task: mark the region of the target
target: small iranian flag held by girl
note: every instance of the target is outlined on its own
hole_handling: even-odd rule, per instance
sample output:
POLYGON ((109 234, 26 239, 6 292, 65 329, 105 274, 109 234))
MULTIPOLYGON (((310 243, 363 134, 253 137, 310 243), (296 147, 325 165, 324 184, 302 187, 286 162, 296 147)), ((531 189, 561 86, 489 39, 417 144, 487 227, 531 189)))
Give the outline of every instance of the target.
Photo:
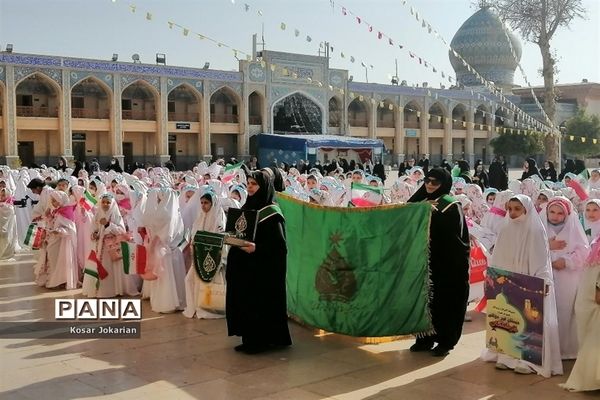
POLYGON ((24 240, 24 244, 31 247, 33 251, 40 249, 44 238, 45 229, 39 226, 35 223, 31 223, 28 229, 24 240))
POLYGON ((108 272, 102 264, 98 258, 96 250, 91 250, 87 259, 84 266, 84 275, 88 275, 87 279, 84 279, 83 283, 83 287, 84 293, 91 291, 95 292, 100 286, 100 281, 108 277, 108 272))
POLYGON ((232 165, 227 165, 224 170, 221 180, 224 183, 228 183, 232 181, 233 180, 243 164, 243 162, 240 162, 240 163, 232 165))
POLYGON ((381 204, 383 199, 383 189, 378 187, 357 183, 352 183, 351 188, 351 200, 352 204, 356 207, 372 207, 377 206, 381 204))
POLYGON ((80 200, 80 203, 83 208, 88 211, 92 210, 95 205, 97 204, 97 200, 94 197, 89 191, 85 190, 83 195, 80 200))
POLYGON ((146 248, 142 245, 130 242, 123 241, 120 243, 121 249, 124 274, 133 275, 137 274, 142 275, 146 272, 146 265, 147 259, 146 248))

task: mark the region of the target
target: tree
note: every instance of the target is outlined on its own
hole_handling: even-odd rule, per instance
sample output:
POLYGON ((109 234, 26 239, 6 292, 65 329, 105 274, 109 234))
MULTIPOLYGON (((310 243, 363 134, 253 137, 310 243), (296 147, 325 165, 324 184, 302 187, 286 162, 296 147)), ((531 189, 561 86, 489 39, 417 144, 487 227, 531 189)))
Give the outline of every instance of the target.
POLYGON ((542 152, 544 148, 543 145, 543 139, 538 135, 512 134, 505 133, 507 134, 501 134, 493 139, 492 139, 490 143, 494 149, 494 154, 508 156, 513 155, 522 156, 524 157, 532 154, 536 154, 542 152))
MULTIPOLYGON (((582 4, 582 0, 496 0, 493 5, 497 10, 501 19, 508 23, 512 28, 518 31, 524 39, 538 45, 542 56, 542 74, 544 81, 544 96, 543 107, 550 120, 554 123, 556 110, 555 101, 555 67, 556 61, 551 52, 551 40, 559 27, 568 27, 574 19, 585 17, 585 10, 582 4)), ((559 139, 553 135, 549 135, 545 141, 547 159, 551 160, 558 164, 560 160, 559 149, 559 139)))
POLYGON ((581 109, 576 115, 567 121, 566 126, 566 134, 563 138, 563 148, 564 152, 570 155, 586 157, 600 154, 600 118, 596 115, 588 115, 581 109), (593 144, 593 139, 597 139, 597 143, 593 144), (581 138, 585 138, 583 142, 581 138))

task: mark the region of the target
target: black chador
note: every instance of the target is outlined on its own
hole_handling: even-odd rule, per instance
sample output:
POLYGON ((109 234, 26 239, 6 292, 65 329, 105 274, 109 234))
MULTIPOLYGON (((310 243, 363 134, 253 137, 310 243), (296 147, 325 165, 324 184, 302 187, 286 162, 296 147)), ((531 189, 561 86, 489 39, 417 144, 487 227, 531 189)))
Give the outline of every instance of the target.
POLYGON ((242 344, 235 349, 249 353, 257 353, 275 346, 288 346, 292 344, 287 322, 286 289, 286 259, 287 251, 284 227, 284 219, 278 207, 274 203, 274 174, 272 170, 265 169, 252 172, 248 178, 255 180, 259 187, 258 191, 248 198, 242 210, 258 210, 258 222, 254 241, 255 251, 249 254, 239 248, 232 247, 228 255, 226 276, 227 280, 226 313, 229 336, 241 336, 242 344))

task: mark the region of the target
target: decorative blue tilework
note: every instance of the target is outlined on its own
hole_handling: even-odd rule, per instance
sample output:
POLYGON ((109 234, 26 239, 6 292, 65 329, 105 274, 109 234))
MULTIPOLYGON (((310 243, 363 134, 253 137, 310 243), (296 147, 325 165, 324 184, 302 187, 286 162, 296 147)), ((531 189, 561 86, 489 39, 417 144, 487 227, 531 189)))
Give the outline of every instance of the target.
POLYGON ((15 82, 18 82, 24 78, 34 73, 40 73, 45 75, 52 80, 62 87, 62 73, 60 69, 51 69, 35 67, 23 67, 19 66, 15 68, 14 77, 15 75, 15 82))
POLYGON ((113 84, 114 80, 112 74, 109 74, 100 72, 80 71, 76 71, 74 70, 70 72, 70 80, 71 88, 73 87, 82 81, 90 77, 94 77, 101 81, 112 89, 115 88, 113 84))
POLYGON ((227 87, 231 89, 236 93, 241 96, 241 84, 230 84, 223 82, 211 81, 210 84, 210 89, 211 96, 222 87, 227 87))
POLYGON ((152 86, 160 93, 160 78, 158 77, 147 76, 135 75, 121 75, 121 86, 123 90, 130 84, 136 81, 144 81, 152 86))
POLYGON ((167 81, 167 88, 169 92, 173 89, 179 86, 184 83, 186 83, 196 90, 198 92, 200 92, 196 94, 202 95, 203 91, 203 82, 198 80, 183 79, 175 78, 169 78, 167 81))
POLYGON ((333 86, 338 88, 342 88, 345 82, 345 78, 342 72, 340 71, 331 71, 329 75, 329 83, 333 86))
POLYGON ((265 70, 260 63, 253 63, 249 65, 249 80, 253 82, 264 82, 265 80, 266 75, 265 70))
POLYGON ((52 57, 33 55, 26 55, 7 53, 0 53, 0 62, 14 64, 26 65, 43 66, 61 66, 61 59, 58 57, 52 57))
POLYGON ((0 81, 5 82, 5 78, 6 74, 5 68, 4 66, 0 66, 0 81))
POLYGON ((198 69, 181 67, 143 64, 116 62, 96 60, 30 55, 4 53, 0 53, 0 63, 37 66, 53 66, 94 71, 115 72, 133 74, 141 74, 167 76, 195 79, 206 79, 217 80, 227 82, 242 82, 243 76, 241 72, 198 69))

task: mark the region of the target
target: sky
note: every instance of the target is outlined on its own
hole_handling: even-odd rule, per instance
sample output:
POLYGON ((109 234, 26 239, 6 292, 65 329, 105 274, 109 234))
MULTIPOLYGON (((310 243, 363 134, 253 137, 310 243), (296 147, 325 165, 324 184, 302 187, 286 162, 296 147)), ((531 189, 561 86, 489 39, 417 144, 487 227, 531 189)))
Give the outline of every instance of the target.
MULTIPOLYGON (((449 82, 441 78, 439 71, 453 74, 445 45, 436 37, 428 33, 410 12, 410 6, 449 42, 464 21, 477 10, 470 0, 410 0, 403 6, 401 0, 334 0, 334 8, 329 0, 38 0, 0 0, 0 45, 3 50, 7 43, 13 44, 15 52, 111 60, 112 53, 119 53, 119 61, 131 62, 131 54, 138 53, 143 63, 155 63, 155 53, 166 53, 167 64, 200 68, 208 61, 211 69, 238 70, 238 63, 231 49, 197 37, 196 32, 239 50, 238 57, 244 57, 241 52, 251 53, 253 32, 260 34, 264 25, 265 49, 317 55, 320 42, 327 41, 334 47, 329 67, 349 70, 355 81, 365 81, 367 72, 369 82, 388 83, 395 72, 395 59, 398 63, 398 76, 410 85, 427 81, 432 88, 449 82), (419 56, 437 68, 437 74, 417 62, 419 56), (169 28, 168 21, 174 22, 190 30, 187 37, 179 27, 169 28), (376 38, 379 31, 393 39, 395 46, 390 46, 387 40, 376 38), (361 68, 361 61, 374 68, 361 68), (360 25, 351 13, 361 17, 360 25), (375 28, 369 33, 367 22, 375 28), (350 63, 350 56, 355 56, 356 62, 350 63), (151 12, 151 20, 146 19, 147 12, 151 12), (131 12, 130 5, 135 5, 135 13, 131 12), (418 56, 411 59, 409 51, 418 56), (343 16, 342 7, 349 13, 343 16)), ((561 27, 551 45, 558 56, 558 83, 576 83, 585 78, 592 82, 600 82, 600 0, 582 0, 587 12, 586 19, 575 20, 569 29, 561 27)), ((543 81, 538 72, 542 62, 538 46, 523 41, 522 66, 531 85, 542 85, 543 81)), ((518 70, 515 75, 515 84, 527 85, 518 70)))

